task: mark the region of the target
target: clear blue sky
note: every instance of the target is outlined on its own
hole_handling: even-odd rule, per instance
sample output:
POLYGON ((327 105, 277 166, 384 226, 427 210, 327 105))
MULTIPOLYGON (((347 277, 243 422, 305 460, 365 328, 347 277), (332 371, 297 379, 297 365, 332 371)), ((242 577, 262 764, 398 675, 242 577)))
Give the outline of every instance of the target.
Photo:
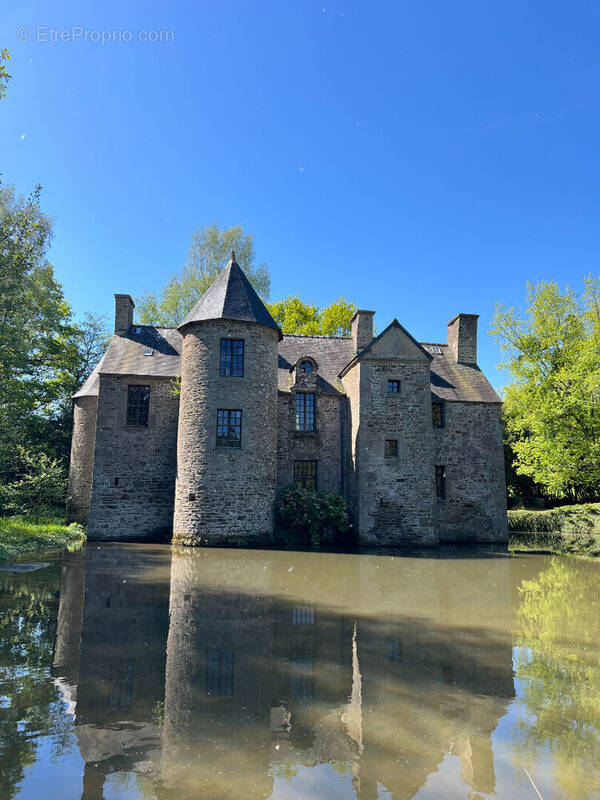
POLYGON ((600 5, 596 2, 372 2, 265 0, 186 2, 64 0, 59 4, 28 1, 3 5, 0 45, 10 47, 13 78, 0 108, 0 166, 4 180, 24 192, 41 182, 44 209, 56 219, 51 259, 77 314, 89 309, 112 315, 114 291, 135 294, 161 286, 168 274, 182 268, 192 230, 205 223, 240 224, 254 235, 258 260, 270 264, 273 300, 293 293, 322 305, 342 294, 362 307, 375 309, 380 330, 395 316, 421 341, 445 341, 447 321, 458 311, 480 313, 480 363, 497 385, 498 349, 486 334, 495 302, 522 304, 527 280, 551 279, 580 288, 583 274, 599 271, 600 5), (94 30, 172 30, 172 43, 49 41, 49 28, 70 32, 73 27, 94 30), (31 41, 19 43, 16 30, 31 28, 31 41))

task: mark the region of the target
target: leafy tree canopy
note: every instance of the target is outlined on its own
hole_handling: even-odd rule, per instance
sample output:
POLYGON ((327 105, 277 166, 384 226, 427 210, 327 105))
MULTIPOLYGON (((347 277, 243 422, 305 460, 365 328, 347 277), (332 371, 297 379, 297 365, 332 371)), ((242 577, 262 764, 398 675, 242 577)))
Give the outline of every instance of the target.
MULTIPOLYGON (((235 251, 237 261, 263 301, 267 302, 270 291, 270 276, 267 264, 256 265, 253 239, 240 225, 226 229, 215 223, 197 229, 192 236, 186 264, 179 274, 171 276, 163 289, 158 292, 147 292, 137 300, 136 311, 137 318, 144 324, 172 327, 179 325, 185 316, 206 291, 220 272, 228 263, 231 251, 235 251)), ((350 331, 350 321, 357 308, 342 297, 324 308, 305 303, 296 296, 292 296, 266 306, 284 333, 297 333, 331 335, 348 335, 350 331)))
POLYGON ((340 297, 329 305, 321 308, 313 304, 304 303, 298 296, 291 296, 285 299, 267 305, 269 311, 284 333, 301 333, 309 335, 346 336, 350 334, 351 327, 350 322, 357 309, 353 304, 340 297))
POLYGON ((562 292, 554 282, 529 285, 525 317, 511 308, 497 307, 492 328, 506 356, 503 366, 510 372, 513 381, 505 391, 505 424, 515 459, 514 466, 518 473, 528 476, 554 494, 588 498, 599 491, 600 479, 600 278, 588 277, 585 282, 585 292, 581 296, 569 289, 562 292))
POLYGON ((245 273, 259 295, 264 300, 268 299, 270 291, 270 276, 266 263, 256 265, 253 238, 251 234, 245 234, 241 225, 225 229, 214 223, 197 229, 192 235, 186 263, 180 273, 170 277, 165 287, 159 292, 146 292, 142 297, 137 298, 136 315, 143 324, 171 327, 179 325, 187 313, 202 296, 229 261, 231 250, 235 251, 237 262, 245 273))
POLYGON ((12 187, 0 186, 0 482, 7 482, 21 474, 20 460, 23 447, 33 451, 42 450, 52 458, 64 458, 68 451, 71 419, 71 396, 94 366, 105 338, 102 318, 88 316, 82 325, 75 325, 69 304, 46 256, 52 233, 51 220, 39 209, 40 186, 27 198, 18 196, 12 187))

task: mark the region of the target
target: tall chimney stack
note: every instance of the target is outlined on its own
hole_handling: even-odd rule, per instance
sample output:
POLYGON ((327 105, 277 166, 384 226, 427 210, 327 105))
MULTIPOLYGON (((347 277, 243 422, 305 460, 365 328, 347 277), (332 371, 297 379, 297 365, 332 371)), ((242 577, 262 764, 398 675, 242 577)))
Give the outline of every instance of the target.
POLYGON ((135 305, 133 300, 129 294, 115 294, 115 321, 114 332, 121 335, 127 333, 133 322, 133 312, 135 305))
POLYGON ((447 341, 450 360, 457 363, 472 364, 476 364, 477 360, 477 335, 478 319, 479 315, 459 313, 453 319, 448 322, 448 336, 447 341))
POLYGON ((353 317, 351 321, 351 334, 356 352, 358 352, 365 348, 373 339, 373 319, 375 312, 367 310, 358 310, 353 317))

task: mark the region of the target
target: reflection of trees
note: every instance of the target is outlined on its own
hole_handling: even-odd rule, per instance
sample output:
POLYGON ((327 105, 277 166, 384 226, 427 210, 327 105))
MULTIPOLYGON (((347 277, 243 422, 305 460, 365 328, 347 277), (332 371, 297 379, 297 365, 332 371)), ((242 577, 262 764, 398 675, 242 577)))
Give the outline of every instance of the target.
POLYGON ((519 723, 517 729, 517 750, 520 762, 525 765, 540 761, 548 751, 553 757, 557 779, 565 795, 571 798, 588 798, 595 795, 600 779, 600 583, 595 563, 553 559, 548 568, 535 579, 524 581, 520 590, 521 597, 515 666, 517 678, 520 682, 519 700, 527 714, 519 723))
POLYGON ((0 582, 0 798, 12 798, 26 768, 35 762, 38 737, 52 734, 55 749, 59 751, 69 736, 64 724, 64 715, 58 691, 50 676, 56 628, 59 580, 57 574, 52 582, 46 574, 43 584, 32 576, 12 576, 0 582))

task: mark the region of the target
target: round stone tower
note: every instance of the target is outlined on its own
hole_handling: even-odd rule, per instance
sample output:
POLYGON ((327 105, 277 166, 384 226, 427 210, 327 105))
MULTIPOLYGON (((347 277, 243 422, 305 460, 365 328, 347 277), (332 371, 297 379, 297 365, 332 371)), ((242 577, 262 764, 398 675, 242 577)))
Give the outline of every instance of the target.
POLYGON ((273 529, 276 482, 277 432, 277 367, 280 330, 237 263, 233 252, 230 262, 178 328, 183 336, 176 487, 173 542, 198 545, 257 540, 267 536, 273 529))
POLYGON ((96 368, 73 399, 73 428, 70 459, 67 510, 68 521, 86 524, 89 516, 94 463, 94 457, 96 434, 96 423, 98 404, 98 376, 96 368))

